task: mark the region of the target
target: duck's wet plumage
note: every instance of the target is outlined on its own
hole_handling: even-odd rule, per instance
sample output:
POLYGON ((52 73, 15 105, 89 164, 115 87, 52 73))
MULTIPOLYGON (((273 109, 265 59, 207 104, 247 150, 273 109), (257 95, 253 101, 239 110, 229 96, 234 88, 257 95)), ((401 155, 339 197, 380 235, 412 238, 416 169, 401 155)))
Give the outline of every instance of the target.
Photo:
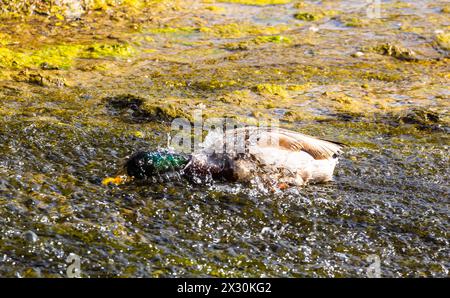
POLYGON ((251 127, 232 129, 223 134, 217 133, 208 135, 200 151, 193 154, 189 165, 195 169, 196 173, 208 172, 216 176, 222 176, 232 180, 243 181, 249 181, 256 177, 261 178, 267 183, 276 184, 282 182, 291 185, 301 185, 311 182, 324 182, 332 180, 333 172, 337 162, 337 157, 341 152, 343 144, 316 138, 303 134, 279 128, 251 127))
POLYGON ((198 150, 189 157, 173 153, 163 152, 139 152, 133 155, 126 163, 126 168, 128 175, 138 179, 142 179, 164 171, 179 170, 187 177, 201 179, 207 177, 215 179, 221 178, 233 181, 249 182, 256 177, 269 184, 284 184, 300 186, 310 182, 324 182, 332 180, 333 172, 337 162, 337 157, 341 151, 344 144, 320 139, 300 133, 278 128, 246 127, 226 131, 225 133, 215 132, 209 134, 198 150))
POLYGON ((126 162, 124 167, 128 175, 137 179, 144 179, 150 177, 159 173, 170 171, 177 171, 183 169, 189 160, 189 157, 179 154, 172 153, 161 151, 148 152, 144 151, 140 151, 132 155, 126 162))

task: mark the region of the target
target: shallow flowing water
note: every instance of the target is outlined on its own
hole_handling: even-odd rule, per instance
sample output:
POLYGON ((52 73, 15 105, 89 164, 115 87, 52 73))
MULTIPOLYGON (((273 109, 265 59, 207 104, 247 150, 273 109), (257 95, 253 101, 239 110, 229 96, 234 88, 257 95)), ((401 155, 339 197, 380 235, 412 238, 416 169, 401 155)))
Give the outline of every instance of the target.
POLYGON ((33 16, 24 19, 4 18, 0 28, 0 276, 41 277, 65 277, 70 253, 80 256, 82 277, 122 277, 212 276, 241 277, 365 277, 375 260, 379 260, 381 276, 449 276, 449 200, 450 196, 449 149, 450 140, 448 38, 450 8, 445 1, 382 1, 380 18, 368 18, 364 1, 295 1, 282 5, 256 6, 219 2, 215 3, 162 1, 139 10, 116 9, 91 11, 79 19, 33 16), (272 193, 258 187, 218 181, 207 185, 196 185, 182 179, 158 177, 160 180, 103 186, 102 179, 116 174, 125 158, 136 151, 165 148, 172 118, 183 117, 192 121, 192 112, 201 106, 204 118, 229 117, 240 123, 255 124, 277 119, 282 127, 348 144, 338 164, 334 182, 272 193))

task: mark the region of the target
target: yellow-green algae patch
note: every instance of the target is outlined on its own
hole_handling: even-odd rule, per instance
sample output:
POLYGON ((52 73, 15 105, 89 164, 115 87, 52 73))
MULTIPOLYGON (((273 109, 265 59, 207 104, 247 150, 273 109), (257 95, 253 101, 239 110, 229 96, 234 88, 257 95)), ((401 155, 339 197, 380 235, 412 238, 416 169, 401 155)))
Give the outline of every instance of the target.
POLYGON ((441 33, 436 35, 436 40, 440 47, 446 50, 450 50, 450 33, 446 32, 448 33, 441 33))
POLYGON ((157 4, 164 1, 156 0, 82 0, 67 0, 49 1, 51 0, 37 1, 9 0, 1 1, 0 10, 0 15, 7 17, 20 17, 35 14, 53 16, 60 20, 64 20, 65 17, 69 17, 78 16, 88 11, 105 11, 109 9, 129 9, 136 10, 141 9, 147 6, 157 4))
POLYGON ((206 6, 205 9, 206 9, 213 12, 220 13, 225 11, 226 10, 225 8, 212 5, 210 6, 206 6))
POLYGON ((207 37, 230 38, 239 38, 258 35, 273 35, 278 34, 289 29, 289 26, 283 24, 271 26, 265 26, 253 24, 245 22, 241 23, 232 22, 228 23, 217 24, 210 26, 188 26, 172 27, 168 26, 155 28, 150 28, 145 31, 151 34, 174 35, 189 35, 197 33, 202 33, 207 37))
POLYGON ((398 45, 390 43, 386 43, 384 44, 378 45, 370 49, 373 51, 382 55, 390 56, 400 60, 411 61, 416 61, 417 57, 416 53, 412 50, 408 48, 398 45))
POLYGON ((24 71, 21 71, 17 74, 13 76, 14 80, 18 82, 24 82, 41 86, 58 86, 56 87, 68 86, 67 82, 66 81, 63 77, 58 77, 53 75, 47 74, 43 74, 35 72, 31 72, 26 70, 22 70, 24 71))
POLYGON ((218 0, 218 2, 233 3, 247 5, 261 6, 274 5, 287 4, 293 1, 294 0, 218 0))
POLYGON ((314 14, 306 12, 299 12, 301 13, 296 13, 294 16, 296 19, 304 21, 314 21, 318 20, 322 18, 322 16, 318 14, 314 14))
POLYGON ((226 104, 232 104, 239 105, 242 103, 251 103, 255 101, 256 97, 251 91, 247 89, 242 89, 244 90, 236 90, 228 93, 218 98, 219 100, 220 101, 226 104))
POLYGON ((219 24, 208 27, 200 27, 200 32, 210 35, 221 38, 239 38, 254 35, 261 35, 278 34, 290 28, 287 25, 263 26, 247 23, 229 23, 227 24, 219 24))
POLYGON ((148 4, 152 2, 156 2, 157 1, 141 0, 89 0, 87 1, 86 2, 86 8, 89 9, 96 10, 100 9, 105 10, 112 7, 123 6, 128 6, 137 8, 141 8, 148 4))
POLYGON ((85 58, 91 58, 112 57, 120 57, 124 58, 133 56, 137 52, 135 48, 128 44, 92 44, 94 45, 85 46, 82 51, 80 57, 85 58))
POLYGON ((45 69, 67 69, 72 66, 76 58, 91 58, 114 57, 121 57, 119 58, 129 57, 136 53, 136 51, 132 46, 125 44, 94 44, 90 45, 63 45, 47 46, 38 50, 32 51, 25 51, 14 50, 4 47, 0 47, 0 67, 21 69, 26 68, 41 67, 45 69))
POLYGON ((259 36, 253 39, 236 42, 231 42, 223 44, 223 48, 230 51, 248 50, 253 46, 255 46, 268 43, 283 44, 290 44, 292 41, 292 39, 288 37, 279 35, 270 35, 266 36, 259 36))
POLYGON ((3 33, 0 32, 0 46, 5 46, 12 42, 12 40, 9 34, 3 33))
POLYGON ((356 17, 344 18, 346 17, 342 18, 341 19, 341 20, 346 26, 351 27, 363 27, 364 25, 364 21, 360 18, 356 17))
POLYGON ((181 109, 181 104, 184 100, 176 99, 165 99, 165 104, 161 104, 158 102, 146 101, 142 106, 143 111, 148 112, 147 117, 156 118, 154 119, 170 120, 168 121, 178 118, 183 118, 192 121, 192 116, 188 113, 182 108, 181 109))
POLYGON ((276 35, 272 36, 259 36, 252 40, 256 43, 290 43, 292 40, 290 38, 283 36, 279 35, 276 35))
POLYGON ((257 92, 262 95, 273 96, 278 96, 282 98, 286 98, 288 95, 288 93, 285 87, 285 86, 274 84, 257 84, 253 89, 257 92))
POLYGON ((295 14, 294 13, 294 18, 299 20, 312 22, 310 21, 316 21, 320 20, 325 17, 335 16, 338 12, 333 10, 322 10, 318 9, 320 10, 305 11, 301 11, 295 14))
POLYGON ((146 31, 151 34, 175 34, 180 35, 191 34, 199 31, 200 30, 196 27, 192 27, 186 26, 184 27, 171 27, 151 28, 146 31))

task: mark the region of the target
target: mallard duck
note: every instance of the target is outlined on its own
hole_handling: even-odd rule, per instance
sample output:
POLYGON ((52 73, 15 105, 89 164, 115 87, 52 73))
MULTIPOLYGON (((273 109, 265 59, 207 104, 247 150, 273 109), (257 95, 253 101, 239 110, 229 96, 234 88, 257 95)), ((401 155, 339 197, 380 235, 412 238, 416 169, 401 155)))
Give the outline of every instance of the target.
POLYGON ((138 152, 130 157, 126 162, 124 167, 128 176, 137 179, 145 179, 169 171, 179 171, 185 176, 199 182, 206 178, 219 179, 225 179, 230 181, 249 182, 258 179, 264 183, 282 189, 292 186, 301 186, 307 183, 318 183, 332 180, 334 169, 337 163, 337 159, 342 150, 343 144, 336 142, 320 139, 300 133, 280 128, 250 127, 229 130, 224 133, 209 133, 197 151, 190 155, 180 154, 167 151, 145 152, 138 152))

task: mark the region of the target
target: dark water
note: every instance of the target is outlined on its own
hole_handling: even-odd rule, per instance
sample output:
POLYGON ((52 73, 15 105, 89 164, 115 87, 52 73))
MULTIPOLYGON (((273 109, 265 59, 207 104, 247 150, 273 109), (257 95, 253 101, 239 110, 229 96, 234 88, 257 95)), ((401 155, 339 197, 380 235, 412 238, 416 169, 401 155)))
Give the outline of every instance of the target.
POLYGON ((83 275, 92 276, 364 276, 368 265, 367 256, 373 254, 380 256, 383 276, 446 276, 448 263, 448 147, 432 145, 406 145, 396 148, 394 142, 388 139, 378 143, 376 149, 348 149, 337 168, 336 181, 325 185, 313 185, 283 193, 265 194, 253 188, 220 183, 208 186, 197 186, 181 181, 112 187, 100 185, 101 176, 118 168, 118 158, 131 152, 141 142, 129 137, 110 138, 103 130, 74 130, 63 126, 12 121, 1 129, 1 198, 2 209, 1 224, 3 261, 1 272, 3 276, 32 274, 37 270, 46 276, 65 275, 67 253, 75 253, 81 257, 83 275), (21 234, 28 230, 34 231, 40 238, 36 243, 25 242, 21 234), (118 145, 111 148, 111 141, 118 145))

